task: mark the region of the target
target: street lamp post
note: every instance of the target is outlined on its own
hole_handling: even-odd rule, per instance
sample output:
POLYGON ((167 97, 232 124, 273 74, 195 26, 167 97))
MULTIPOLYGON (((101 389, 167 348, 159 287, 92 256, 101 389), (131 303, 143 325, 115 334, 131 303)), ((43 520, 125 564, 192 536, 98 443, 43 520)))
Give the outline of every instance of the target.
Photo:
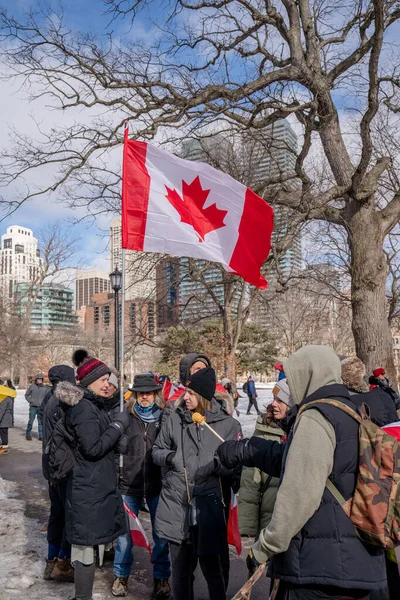
POLYGON ((119 353, 119 301, 118 296, 122 286, 122 275, 117 266, 114 270, 110 275, 111 286, 114 291, 114 304, 115 314, 114 333, 115 355, 115 367, 118 371, 120 366, 119 353))

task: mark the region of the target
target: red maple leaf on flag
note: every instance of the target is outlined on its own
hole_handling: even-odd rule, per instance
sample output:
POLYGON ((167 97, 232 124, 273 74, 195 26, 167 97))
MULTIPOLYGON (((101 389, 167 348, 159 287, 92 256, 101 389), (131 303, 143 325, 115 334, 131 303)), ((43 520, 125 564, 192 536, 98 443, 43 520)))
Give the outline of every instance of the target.
POLYGON ((224 210, 218 209, 215 203, 205 208, 204 206, 210 191, 202 188, 199 175, 189 184, 182 180, 182 198, 176 190, 172 190, 166 186, 167 193, 166 197, 179 214, 182 222, 191 225, 199 237, 199 241, 203 242, 206 234, 225 226, 224 219, 228 211, 224 210))

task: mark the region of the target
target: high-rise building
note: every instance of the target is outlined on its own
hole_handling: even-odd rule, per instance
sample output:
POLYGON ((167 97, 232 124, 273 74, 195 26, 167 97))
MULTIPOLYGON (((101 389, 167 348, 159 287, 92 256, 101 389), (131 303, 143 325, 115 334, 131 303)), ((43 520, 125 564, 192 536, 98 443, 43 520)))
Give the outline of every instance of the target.
MULTIPOLYGON (((140 298, 150 300, 154 300, 156 296, 156 265, 157 259, 156 255, 149 253, 127 250, 125 267, 126 273, 126 300, 132 300, 140 298)), ((111 270, 117 268, 121 271, 122 265, 122 241, 121 218, 119 217, 111 220, 110 235, 110 248, 111 270)))
POLYGON ((33 230, 16 225, 7 228, 7 232, 2 237, 0 254, 1 258, 0 285, 1 293, 8 298, 12 298, 15 291, 15 284, 22 282, 34 282, 40 274, 41 262, 37 239, 33 235, 33 230))
POLYGON ((91 270, 87 271, 77 271, 75 300, 76 310, 80 310, 84 306, 89 306, 92 302, 93 295, 96 294, 110 291, 110 283, 109 274, 106 272, 98 270, 91 270))
MULTIPOLYGON (((70 329, 74 327, 78 324, 78 316, 73 313, 73 290, 69 289, 62 285, 52 284, 43 284, 41 288, 34 299, 31 311, 30 326, 33 329, 70 329)), ((26 314, 26 308, 29 298, 30 282, 21 282, 15 284, 15 292, 19 308, 22 314, 26 314)))
POLYGON ((157 291, 158 323, 159 327, 163 328, 187 322, 194 324, 207 320, 211 320, 220 317, 218 305, 224 303, 224 288, 221 275, 221 268, 201 260, 194 260, 195 269, 192 269, 188 258, 182 257, 168 257, 163 258, 157 265, 157 291))

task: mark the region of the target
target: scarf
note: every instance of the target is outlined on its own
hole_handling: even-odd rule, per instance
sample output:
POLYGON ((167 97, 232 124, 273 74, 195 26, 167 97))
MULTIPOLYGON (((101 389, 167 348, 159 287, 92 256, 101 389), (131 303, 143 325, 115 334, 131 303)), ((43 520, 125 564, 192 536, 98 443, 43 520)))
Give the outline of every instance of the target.
POLYGON ((137 402, 134 406, 134 409, 137 415, 143 422, 148 423, 152 423, 157 422, 161 418, 162 410, 154 403, 150 406, 145 408, 141 407, 137 402))

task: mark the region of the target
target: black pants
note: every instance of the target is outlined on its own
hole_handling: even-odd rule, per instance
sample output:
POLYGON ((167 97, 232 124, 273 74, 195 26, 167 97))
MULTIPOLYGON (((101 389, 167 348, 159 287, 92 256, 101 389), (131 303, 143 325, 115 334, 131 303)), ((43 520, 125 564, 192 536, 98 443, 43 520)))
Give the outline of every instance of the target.
POLYGON ((279 587, 276 600, 367 600, 369 596, 367 591, 353 590, 346 590, 330 586, 307 585, 301 586, 281 581, 279 587))
POLYGON ((0 441, 1 445, 8 446, 8 428, 0 428, 0 441))
POLYGON ((255 407, 257 414, 261 414, 260 413, 258 406, 257 400, 255 395, 248 395, 249 403, 248 402, 247 414, 249 414, 253 405, 255 407))
POLYGON ((66 538, 65 529, 65 503, 67 482, 63 482, 55 485, 49 485, 50 511, 47 533, 47 540, 49 544, 55 544, 61 547, 61 548, 69 550, 71 546, 66 538))
POLYGON ((193 600, 194 596, 193 594, 194 572, 199 561, 200 566, 207 583, 209 596, 209 600, 226 600, 226 595, 224 577, 221 564, 220 555, 196 556, 193 544, 185 542, 181 544, 170 542, 170 547, 172 566, 172 588, 174 600, 193 600))

